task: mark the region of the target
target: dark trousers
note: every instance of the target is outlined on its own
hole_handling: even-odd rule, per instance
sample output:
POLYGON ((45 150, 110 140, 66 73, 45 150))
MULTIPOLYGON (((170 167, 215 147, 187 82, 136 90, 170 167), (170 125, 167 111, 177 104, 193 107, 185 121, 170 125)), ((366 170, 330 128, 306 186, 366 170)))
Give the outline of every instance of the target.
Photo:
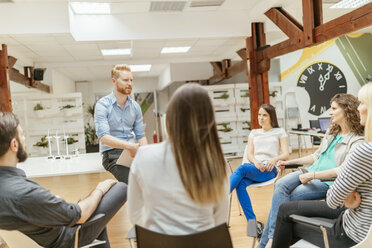
POLYGON ((296 201, 283 203, 279 208, 273 240, 272 248, 284 248, 288 247, 301 239, 305 240, 320 247, 324 247, 324 241, 322 231, 317 227, 313 227, 304 224, 294 223, 290 217, 291 214, 295 214, 310 217, 319 217, 331 219, 334 224, 332 228, 326 228, 330 248, 335 247, 340 248, 354 246, 356 243, 347 236, 343 228, 342 222, 342 218, 345 208, 337 209, 333 209, 329 208, 325 201, 315 201, 296 201))
POLYGON ((113 175, 119 182, 123 182, 127 184, 128 184, 129 170, 130 170, 127 166, 117 165, 116 163, 121 154, 123 150, 121 149, 112 149, 102 153, 103 155, 102 159, 102 163, 103 167, 113 175))
POLYGON ((92 216, 102 213, 106 215, 93 224, 85 226, 83 223, 79 232, 79 247, 90 244, 96 239, 101 240, 105 240, 106 243, 94 247, 101 248, 110 248, 106 225, 111 219, 125 203, 127 199, 127 185, 123 183, 119 182, 117 184, 113 185, 107 193, 102 197, 101 201, 92 216))

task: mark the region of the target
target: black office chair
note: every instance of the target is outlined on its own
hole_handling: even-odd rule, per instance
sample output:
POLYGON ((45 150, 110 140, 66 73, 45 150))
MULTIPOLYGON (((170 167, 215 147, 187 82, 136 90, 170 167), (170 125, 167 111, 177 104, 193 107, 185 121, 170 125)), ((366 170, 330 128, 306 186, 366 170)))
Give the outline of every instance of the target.
POLYGON ((208 230, 193 234, 187 235, 170 235, 154 232, 139 226, 135 226, 137 241, 137 248, 200 248, 212 247, 215 248, 233 248, 232 244, 231 237, 226 224, 222 224, 218 226, 208 230))
MULTIPOLYGON (((319 120, 309 120, 310 128, 313 129, 320 129, 320 125, 319 120)), ((314 145, 320 145, 321 143, 321 139, 319 137, 311 136, 313 146, 314 145)))
MULTIPOLYGON (((296 224, 294 225, 307 225, 316 228, 320 228, 322 232, 323 236, 324 243, 324 247, 328 248, 330 247, 327 233, 326 228, 332 228, 336 220, 329 219, 317 217, 308 217, 292 214, 294 215, 289 215, 296 224)), ((366 237, 359 243, 349 248, 370 248, 372 243, 372 225, 371 225, 368 232, 366 237)), ((300 240, 295 244, 290 247, 293 248, 300 247, 303 248, 313 248, 315 245, 303 240, 300 240), (299 243, 301 243, 301 246, 298 246, 299 243)))

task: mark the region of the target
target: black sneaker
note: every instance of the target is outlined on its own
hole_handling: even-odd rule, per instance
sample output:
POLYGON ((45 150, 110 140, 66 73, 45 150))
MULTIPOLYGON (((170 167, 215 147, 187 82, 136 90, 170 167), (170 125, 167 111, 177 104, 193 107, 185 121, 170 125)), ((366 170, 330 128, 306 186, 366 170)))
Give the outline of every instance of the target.
POLYGON ((257 221, 256 223, 257 233, 257 238, 260 239, 264 230, 264 224, 261 222, 257 221))

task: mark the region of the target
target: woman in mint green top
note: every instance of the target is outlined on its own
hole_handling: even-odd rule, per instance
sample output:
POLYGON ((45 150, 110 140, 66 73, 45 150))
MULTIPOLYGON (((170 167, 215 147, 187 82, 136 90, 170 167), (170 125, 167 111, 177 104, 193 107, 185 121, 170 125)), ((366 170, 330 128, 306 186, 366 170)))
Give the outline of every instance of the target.
POLYGON ((332 124, 322 141, 318 150, 313 154, 300 158, 287 161, 279 161, 277 165, 282 166, 290 164, 294 164, 311 165, 305 169, 309 172, 303 174, 299 171, 291 173, 278 180, 275 185, 272 199, 272 203, 266 226, 261 238, 258 248, 271 248, 272 239, 274 235, 277 213, 281 204, 288 201, 308 200, 312 200, 325 198, 330 183, 322 182, 317 179, 324 178, 335 177, 340 174, 348 158, 357 146, 363 142, 363 126, 360 125, 359 113, 357 109, 359 104, 357 98, 349 94, 337 94, 331 100, 331 109, 330 113, 332 124))

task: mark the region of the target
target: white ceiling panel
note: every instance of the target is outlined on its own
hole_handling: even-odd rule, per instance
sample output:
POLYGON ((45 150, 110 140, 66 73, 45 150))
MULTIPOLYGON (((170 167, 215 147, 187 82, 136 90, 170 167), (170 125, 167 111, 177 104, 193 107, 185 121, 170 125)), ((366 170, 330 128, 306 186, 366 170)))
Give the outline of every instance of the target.
POLYGON ((192 46, 196 43, 198 39, 177 39, 173 40, 166 40, 164 46, 168 47, 185 46, 192 46))
POLYGON ((224 38, 225 39, 200 39, 196 42, 195 46, 205 47, 206 46, 219 46, 225 43, 228 39, 224 38))

